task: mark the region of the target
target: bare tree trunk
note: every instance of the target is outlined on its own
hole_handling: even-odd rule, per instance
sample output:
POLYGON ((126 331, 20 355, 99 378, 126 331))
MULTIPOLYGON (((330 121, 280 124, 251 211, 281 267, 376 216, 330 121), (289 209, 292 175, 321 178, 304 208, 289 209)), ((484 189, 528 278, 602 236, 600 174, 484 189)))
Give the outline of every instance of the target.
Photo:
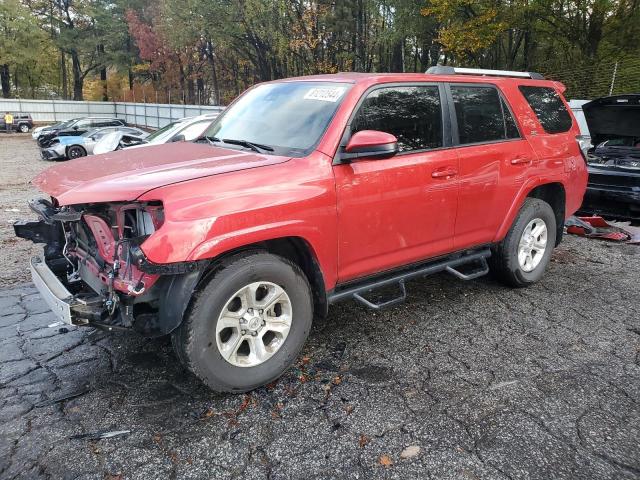
POLYGON ((0 80, 2 91, 3 98, 9 98, 11 93, 10 88, 10 73, 8 64, 0 65, 0 80))
POLYGON ((60 61, 61 75, 62 97, 65 100, 69 98, 68 83, 68 77, 66 57, 65 53, 62 50, 61 53, 60 61))
POLYGON ((215 105, 220 105, 220 94, 218 81, 215 60, 213 49, 213 42, 209 39, 206 44, 205 52, 211 71, 213 87, 214 98, 213 99, 215 105))
POLYGON ((73 100, 83 101, 83 87, 84 79, 82 75, 81 67, 78 53, 74 51, 71 52, 72 62, 73 84, 73 100))

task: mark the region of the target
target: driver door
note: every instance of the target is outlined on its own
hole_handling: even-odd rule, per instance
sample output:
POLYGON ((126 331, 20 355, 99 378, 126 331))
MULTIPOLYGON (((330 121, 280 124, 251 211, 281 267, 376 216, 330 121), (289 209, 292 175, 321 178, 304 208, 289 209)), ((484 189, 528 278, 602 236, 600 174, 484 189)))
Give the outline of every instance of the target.
POLYGON ((378 130, 393 134, 398 138, 399 153, 391 158, 381 159, 360 159, 334 166, 337 194, 339 233, 338 258, 338 281, 342 282, 443 254, 452 251, 458 194, 458 156, 450 147, 448 111, 443 111, 443 89, 436 84, 411 84, 377 87, 366 94, 347 128, 349 135, 361 130, 378 130))

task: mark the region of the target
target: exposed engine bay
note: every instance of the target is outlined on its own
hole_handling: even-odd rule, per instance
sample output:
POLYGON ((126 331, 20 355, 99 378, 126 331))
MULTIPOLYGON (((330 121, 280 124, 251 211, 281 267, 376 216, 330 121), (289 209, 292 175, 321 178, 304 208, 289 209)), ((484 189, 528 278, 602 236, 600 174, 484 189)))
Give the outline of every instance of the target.
MULTIPOLYGON (((70 323, 109 329, 133 329, 150 336, 163 333, 167 326, 159 329, 160 311, 167 299, 167 289, 181 287, 187 271, 198 273, 195 264, 168 266, 153 264, 146 259, 140 247, 146 238, 160 228, 164 220, 163 208, 159 202, 107 203, 58 207, 55 200, 36 199, 29 204, 41 220, 20 222, 14 225, 17 236, 44 244, 44 260, 32 262, 32 268, 40 268, 46 278, 49 269, 73 297, 68 302, 71 306, 69 314, 70 323)), ((196 280, 187 283, 194 286, 198 275, 186 275, 196 280)), ((162 316, 177 312, 167 306, 168 312, 162 316)), ((186 305, 178 309, 181 317, 186 305)))

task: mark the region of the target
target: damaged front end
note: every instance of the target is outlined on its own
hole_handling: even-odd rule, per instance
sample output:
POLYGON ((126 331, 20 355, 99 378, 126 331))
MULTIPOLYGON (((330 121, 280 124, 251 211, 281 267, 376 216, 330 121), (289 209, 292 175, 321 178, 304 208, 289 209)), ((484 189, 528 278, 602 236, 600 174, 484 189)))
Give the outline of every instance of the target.
POLYGON ((72 325, 88 325, 108 330, 134 330, 146 336, 159 336, 169 333, 179 325, 192 293, 200 277, 204 265, 200 262, 160 265, 149 262, 140 247, 147 238, 161 227, 165 216, 160 202, 132 202, 89 204, 59 207, 55 200, 38 199, 30 202, 31 209, 38 214, 40 220, 15 222, 14 227, 16 236, 44 244, 43 257, 31 258, 31 272, 34 283, 59 320, 72 325))

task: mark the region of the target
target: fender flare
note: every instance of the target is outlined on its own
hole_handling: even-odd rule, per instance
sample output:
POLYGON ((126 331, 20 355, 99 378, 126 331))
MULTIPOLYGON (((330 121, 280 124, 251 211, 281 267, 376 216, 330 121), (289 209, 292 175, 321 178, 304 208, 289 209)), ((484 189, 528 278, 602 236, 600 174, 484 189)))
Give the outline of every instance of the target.
POLYGON ((534 189, 541 186, 554 183, 560 183, 566 191, 566 186, 563 180, 558 178, 547 178, 535 177, 524 183, 518 192, 515 199, 512 203, 504 219, 493 240, 494 243, 500 242, 506 236, 523 204, 525 200, 534 189))

